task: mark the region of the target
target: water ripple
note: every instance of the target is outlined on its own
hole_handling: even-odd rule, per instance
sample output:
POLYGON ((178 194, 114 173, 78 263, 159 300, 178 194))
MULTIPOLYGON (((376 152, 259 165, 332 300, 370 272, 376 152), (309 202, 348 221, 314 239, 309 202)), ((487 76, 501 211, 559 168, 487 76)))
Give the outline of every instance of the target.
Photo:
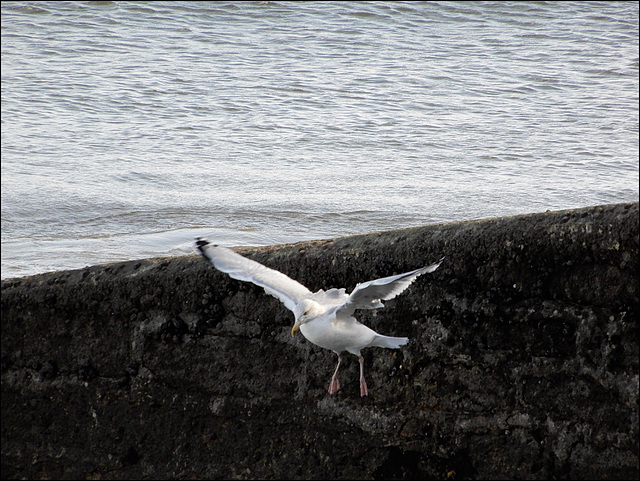
POLYGON ((483 217, 489 217, 638 199, 638 5, 634 2, 365 2, 354 4, 339 2, 17 2, 2 2, 2 277, 123 259, 190 252, 192 236, 205 234, 230 244, 268 244, 483 217), (25 241, 38 242, 39 250, 24 251, 25 241))

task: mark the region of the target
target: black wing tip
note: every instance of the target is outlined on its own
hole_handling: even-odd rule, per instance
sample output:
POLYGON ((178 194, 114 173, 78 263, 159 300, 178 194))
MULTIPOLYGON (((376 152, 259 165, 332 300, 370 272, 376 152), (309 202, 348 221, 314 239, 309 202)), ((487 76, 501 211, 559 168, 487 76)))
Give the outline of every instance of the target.
POLYGON ((196 237, 196 242, 195 242, 197 250, 204 256, 206 256, 204 250, 207 246, 212 245, 213 247, 217 247, 217 245, 211 243, 205 239, 198 237, 196 237))

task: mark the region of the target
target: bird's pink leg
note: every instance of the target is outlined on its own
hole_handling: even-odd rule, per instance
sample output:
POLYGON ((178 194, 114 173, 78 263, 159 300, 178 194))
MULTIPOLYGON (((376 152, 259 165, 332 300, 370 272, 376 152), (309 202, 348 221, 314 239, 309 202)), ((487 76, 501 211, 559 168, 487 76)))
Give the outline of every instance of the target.
POLYGON ((364 376, 364 359, 361 354, 359 357, 360 369, 360 381, 361 397, 368 395, 368 391, 366 382, 364 376))
POLYGON ((330 393, 328 394, 333 394, 339 390, 340 389, 340 385, 339 381, 337 377, 338 372, 342 359, 341 355, 339 353, 338 356, 338 363, 334 373, 331 379, 328 391, 330 393))

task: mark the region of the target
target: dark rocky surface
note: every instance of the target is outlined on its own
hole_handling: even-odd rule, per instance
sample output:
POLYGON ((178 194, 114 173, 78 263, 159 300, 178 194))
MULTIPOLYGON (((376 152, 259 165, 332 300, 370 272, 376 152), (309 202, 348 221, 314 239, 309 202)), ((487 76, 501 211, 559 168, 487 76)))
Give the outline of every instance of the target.
POLYGON ((292 245, 240 250, 243 254, 282 271, 313 289, 354 286, 358 282, 411 270, 447 256, 437 272, 419 277, 408 290, 378 311, 359 311, 359 319, 383 334, 411 337, 408 346, 396 351, 373 348, 364 351, 370 396, 359 397, 357 358, 347 354, 341 372, 342 391, 331 397, 326 390, 336 362, 335 355, 289 334, 294 316, 260 288, 228 278, 198 256, 134 261, 2 281, 2 478, 78 478, 101 479, 164 478, 506 479, 638 479, 638 203, 631 203, 425 227, 292 245))

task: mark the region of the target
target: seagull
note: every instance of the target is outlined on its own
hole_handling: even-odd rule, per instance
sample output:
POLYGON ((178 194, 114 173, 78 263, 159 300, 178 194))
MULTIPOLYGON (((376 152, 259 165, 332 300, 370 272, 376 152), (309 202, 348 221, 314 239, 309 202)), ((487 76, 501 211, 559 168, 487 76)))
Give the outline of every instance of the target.
POLYGON ((245 257, 228 248, 213 244, 204 239, 197 237, 196 245, 197 250, 219 270, 238 280, 250 282, 263 288, 265 292, 279 299, 295 315, 295 322, 291 330, 292 337, 299 330, 305 338, 314 344, 337 353, 338 363, 329 385, 328 392, 332 395, 340 389, 338 370, 343 359, 341 354, 346 351, 358 357, 360 366, 360 396, 369 395, 364 375, 364 359, 360 351, 367 347, 377 347, 397 349, 408 343, 409 339, 405 337, 390 337, 379 334, 356 320, 353 315, 357 309, 375 309, 384 307, 381 301, 392 299, 402 292, 420 275, 433 272, 440 266, 445 257, 433 264, 408 272, 358 284, 350 295, 346 293, 344 288, 333 288, 326 291, 320 290, 314 293, 301 284, 284 274, 245 257))

